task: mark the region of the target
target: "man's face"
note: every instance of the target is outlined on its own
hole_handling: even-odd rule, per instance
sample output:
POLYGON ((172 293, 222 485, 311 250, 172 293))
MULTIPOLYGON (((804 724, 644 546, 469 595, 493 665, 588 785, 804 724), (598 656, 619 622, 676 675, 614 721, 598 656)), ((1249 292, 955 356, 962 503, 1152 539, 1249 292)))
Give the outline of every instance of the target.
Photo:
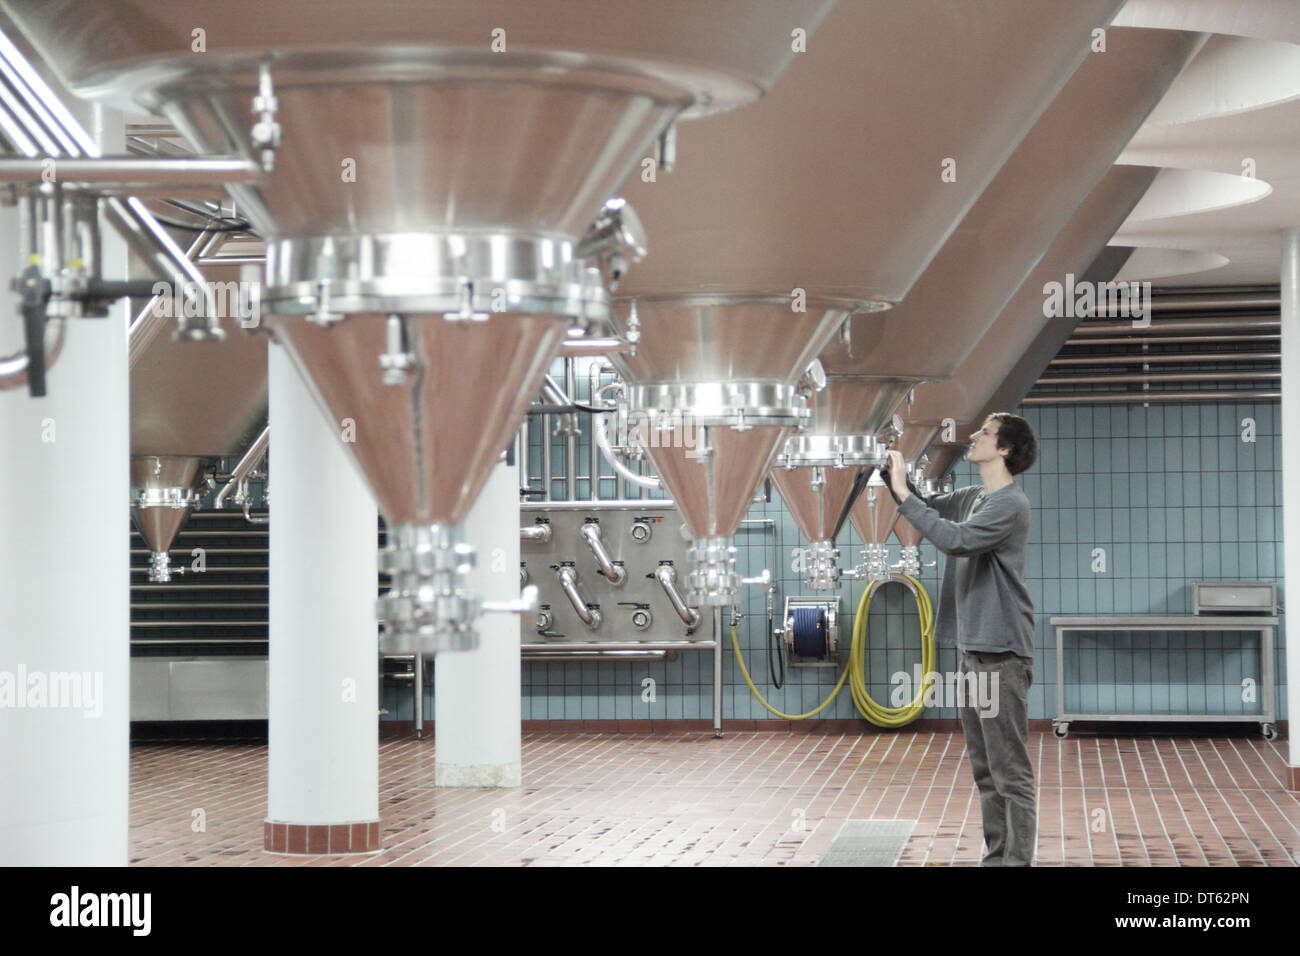
POLYGON ((973 433, 970 438, 968 458, 972 463, 979 464, 995 460, 1002 456, 997 447, 997 441, 1000 428, 1000 423, 995 419, 988 419, 979 430, 973 433))

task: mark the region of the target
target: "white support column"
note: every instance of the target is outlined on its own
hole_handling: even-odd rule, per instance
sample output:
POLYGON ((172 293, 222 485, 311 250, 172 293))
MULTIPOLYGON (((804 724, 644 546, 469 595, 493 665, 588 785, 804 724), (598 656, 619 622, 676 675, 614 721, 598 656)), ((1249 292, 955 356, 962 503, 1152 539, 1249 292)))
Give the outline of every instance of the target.
MULTIPOLYGON (((516 614, 495 613, 482 615, 476 623, 481 645, 472 652, 446 652, 435 660, 435 785, 455 787, 516 787, 521 785, 521 616, 516 614)), ((519 466, 502 464, 497 466, 464 525, 465 538, 476 550, 477 563, 468 583, 483 600, 510 601, 519 597, 519 466)))
MULTIPOLYGON (((119 300, 106 318, 69 320, 63 352, 48 377, 46 398, 31 399, 25 387, 0 393, 0 663, 0 863, 15 866, 125 866, 128 859, 129 708, 129 514, 127 308, 119 300)), ((22 328, 8 280, 20 270, 17 211, 0 208, 0 355, 22 349, 22 328)), ((123 128, 120 114, 97 112, 92 133, 106 152, 122 152, 123 128)), ((105 224, 102 249, 104 277, 119 279, 126 275, 126 248, 105 224)))
MULTIPOLYGON (((1291 228, 1283 233, 1280 292, 1281 372, 1281 443, 1283 524, 1284 592, 1287 605, 1300 600, 1300 228, 1291 228)), ((1286 716, 1289 728, 1290 789, 1300 789, 1300 726, 1296 722, 1300 714, 1300 638, 1291 641, 1291 636, 1300 635, 1300 605, 1296 605, 1296 614, 1287 613, 1285 620, 1283 638, 1286 648, 1286 675, 1287 689, 1286 716)))
POLYGON ((379 849, 377 646, 377 512, 368 489, 343 444, 280 346, 271 344, 267 353, 270 412, 270 633, 268 806, 265 847, 275 852, 312 853, 366 852, 379 849))

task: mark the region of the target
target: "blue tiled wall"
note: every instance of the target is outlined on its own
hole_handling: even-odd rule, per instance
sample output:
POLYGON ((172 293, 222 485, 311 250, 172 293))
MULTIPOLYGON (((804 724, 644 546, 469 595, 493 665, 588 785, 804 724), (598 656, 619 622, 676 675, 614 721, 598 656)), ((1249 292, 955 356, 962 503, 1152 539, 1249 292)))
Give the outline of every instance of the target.
MULTIPOLYGON (((1282 574, 1279 409, 1275 403, 1194 405, 1021 407, 1041 440, 1038 465, 1019 479, 1033 506, 1027 580, 1036 611, 1036 665, 1030 701, 1031 720, 1056 716, 1056 653, 1050 616, 1191 614, 1191 582, 1204 579, 1276 581, 1281 595, 1282 574), (1091 571, 1093 548, 1105 548, 1106 573, 1091 571), (1256 421, 1256 442, 1242 442, 1242 420, 1256 421)), ((1079 635, 1068 638, 1066 660, 1067 708, 1117 712, 1165 711, 1254 712, 1259 704, 1243 702, 1242 680, 1261 681, 1257 636, 1248 634, 1133 634, 1117 636, 1079 635)), ((524 719, 703 718, 711 716, 711 654, 686 652, 677 661, 648 664, 538 663, 522 668, 524 719), (654 701, 646 699, 644 678, 654 678, 654 701)), ((919 663, 919 626, 914 600, 899 586, 880 590, 870 609, 866 660, 869 692, 883 706, 892 703, 890 677, 919 663)), ((790 714, 815 708, 834 687, 840 668, 791 667, 783 689, 775 690, 768 675, 765 599, 759 588, 748 588, 738 636, 753 680, 774 707, 790 714)), ((741 572, 751 576, 771 563, 774 544, 781 556, 778 615, 785 596, 803 593, 790 554, 805 543, 775 491, 771 503, 752 506, 749 519, 774 518, 774 528, 747 524, 736 537, 741 572)), ((748 689, 728 643, 724 664, 724 717, 771 719, 748 689)), ((853 581, 841 591, 841 668, 847 662, 854 614, 865 586, 853 581)), ((1277 716, 1285 720, 1285 664, 1279 627, 1274 664, 1277 716)), ((939 562, 920 577, 937 604, 943 557, 924 542, 922 560, 939 562)), ((821 718, 857 717, 847 683, 821 718)), ((843 567, 857 562, 862 543, 848 523, 840 540, 843 567)), ((394 718, 410 719, 409 693, 390 689, 387 704, 394 718)), ((953 468, 957 486, 978 483, 977 472, 964 459, 953 468)), ((940 648, 938 671, 956 670, 955 650, 940 648)), ((563 470, 563 443, 554 441, 553 474, 563 470)), ((586 435, 578 453, 579 475, 587 475, 586 435)), ((952 708, 934 708, 926 717, 955 718, 952 708)), ((540 475, 540 444, 534 444, 531 471, 540 475)), ((577 392, 586 400, 585 368, 580 366, 577 392)), ((604 480, 603 497, 613 497, 613 481, 604 480)), ((580 497, 588 493, 585 477, 577 483, 580 497)), ((433 715, 430 686, 426 714, 433 715)))

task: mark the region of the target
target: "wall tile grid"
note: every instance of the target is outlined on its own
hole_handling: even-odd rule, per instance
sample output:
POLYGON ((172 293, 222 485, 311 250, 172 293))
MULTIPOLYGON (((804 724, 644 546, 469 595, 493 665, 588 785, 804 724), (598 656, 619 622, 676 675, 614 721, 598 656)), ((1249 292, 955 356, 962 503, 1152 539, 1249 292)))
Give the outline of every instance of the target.
MULTIPOLYGON (((1207 579, 1276 581, 1281 602, 1282 571, 1279 407, 1274 403, 1159 406, 1023 406, 1018 410, 1034 427, 1042 445, 1039 462, 1019 480, 1033 505, 1027 578, 1035 609, 1035 681, 1030 694, 1030 719, 1056 716, 1054 615, 1190 615, 1192 581, 1207 579), (1248 417, 1256 422, 1256 442, 1243 442, 1241 422, 1248 417), (1094 548, 1105 549, 1105 572, 1092 571, 1094 548)), ((1259 704, 1243 700, 1243 680, 1261 681, 1257 634, 1168 634, 1139 633, 1067 635, 1065 670, 1069 711, 1255 713, 1259 704)), ((669 663, 525 663, 522 668, 523 719, 693 719, 711 716, 711 653, 690 652, 669 663), (645 677, 654 679, 654 699, 649 701, 645 677)), ((770 675, 765 596, 760 588, 746 588, 737 635, 753 681, 775 709, 792 714, 813 710, 831 691, 849 657, 854 617, 865 586, 852 581, 841 590, 839 667, 789 667, 783 689, 775 689, 770 675)), ((879 590, 869 609, 866 662, 868 692, 878 703, 891 707, 920 660, 919 620, 915 602, 902 586, 879 590)), ((771 563, 773 533, 782 559, 775 605, 779 617, 785 597, 803 594, 792 551, 806 543, 774 489, 771 502, 752 505, 748 518, 775 518, 775 529, 744 525, 736 537, 739 571, 753 576, 771 563)), ((723 711, 727 719, 776 719, 752 696, 726 636, 723 711)), ((922 572, 921 580, 937 606, 943 559, 930 544, 922 543, 922 560, 939 564, 922 572)), ((588 496, 589 428, 585 414, 577 451, 579 498, 588 496)), ((1274 638, 1278 719, 1286 719, 1281 626, 1274 638)), ((859 562, 862 542, 848 522, 840 539, 842 568, 859 562)), ((858 717, 848 681, 821 718, 858 717)), ((411 719, 410 692, 390 687, 385 701, 392 719, 411 719)), ((541 429, 531 430, 530 474, 541 474, 541 429)), ((978 482, 977 471, 963 459, 952 470, 958 487, 978 482)), ((936 666, 941 673, 956 671, 956 651, 940 647, 936 666)), ((552 439, 552 474, 564 474, 563 439, 552 439)), ((614 497, 612 470, 602 461, 601 497, 614 497)), ((587 401, 586 366, 579 360, 576 392, 587 401)), ((954 707, 928 708, 927 718, 956 718, 954 707)), ((426 715, 433 717, 431 682, 426 691, 426 715)), ((554 481, 555 497, 564 497, 563 481, 554 481)), ((891 538, 890 560, 897 560, 897 540, 891 538)))

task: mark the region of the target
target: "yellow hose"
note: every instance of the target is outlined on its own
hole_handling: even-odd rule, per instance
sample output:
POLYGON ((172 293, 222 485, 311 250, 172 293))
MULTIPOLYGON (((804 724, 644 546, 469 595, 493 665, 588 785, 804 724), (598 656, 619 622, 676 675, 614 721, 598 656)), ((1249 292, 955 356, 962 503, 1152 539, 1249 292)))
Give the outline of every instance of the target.
POLYGON ((734 624, 731 629, 731 637, 733 646, 740 668, 751 691, 762 706, 771 713, 780 718, 790 720, 802 720, 810 718, 816 715, 826 708, 835 698, 841 689, 849 672, 850 667, 846 666, 831 694, 815 709, 806 713, 798 715, 786 714, 777 710, 768 703, 754 685, 745 664, 738 641, 734 624))
POLYGON ((850 654, 851 690, 856 707, 867 720, 878 726, 889 728, 902 727, 918 718, 924 711, 924 696, 933 681, 931 676, 937 663, 937 653, 934 642, 934 621, 931 601, 923 585, 916 578, 906 577, 916 588, 917 605, 921 628, 922 652, 921 668, 922 684, 909 704, 899 707, 883 707, 871 698, 866 689, 865 672, 865 655, 866 633, 872 586, 865 590, 855 616, 853 640, 850 654))
POLYGON ((751 692, 765 709, 779 718, 790 720, 802 720, 814 717, 830 705, 842 688, 847 676, 852 675, 851 688, 855 705, 867 720, 881 727, 901 727, 914 720, 924 711, 923 701, 926 690, 932 681, 929 675, 933 672, 937 658, 933 637, 934 628, 932 604, 924 587, 917 579, 908 577, 916 589, 922 636, 922 686, 910 704, 897 708, 880 707, 866 692, 865 679, 866 628, 872 588, 868 587, 864 593, 856 613, 849 661, 830 695, 815 709, 803 714, 794 715, 783 713, 769 704, 753 683, 743 658, 735 627, 731 627, 731 640, 740 669, 751 692))

